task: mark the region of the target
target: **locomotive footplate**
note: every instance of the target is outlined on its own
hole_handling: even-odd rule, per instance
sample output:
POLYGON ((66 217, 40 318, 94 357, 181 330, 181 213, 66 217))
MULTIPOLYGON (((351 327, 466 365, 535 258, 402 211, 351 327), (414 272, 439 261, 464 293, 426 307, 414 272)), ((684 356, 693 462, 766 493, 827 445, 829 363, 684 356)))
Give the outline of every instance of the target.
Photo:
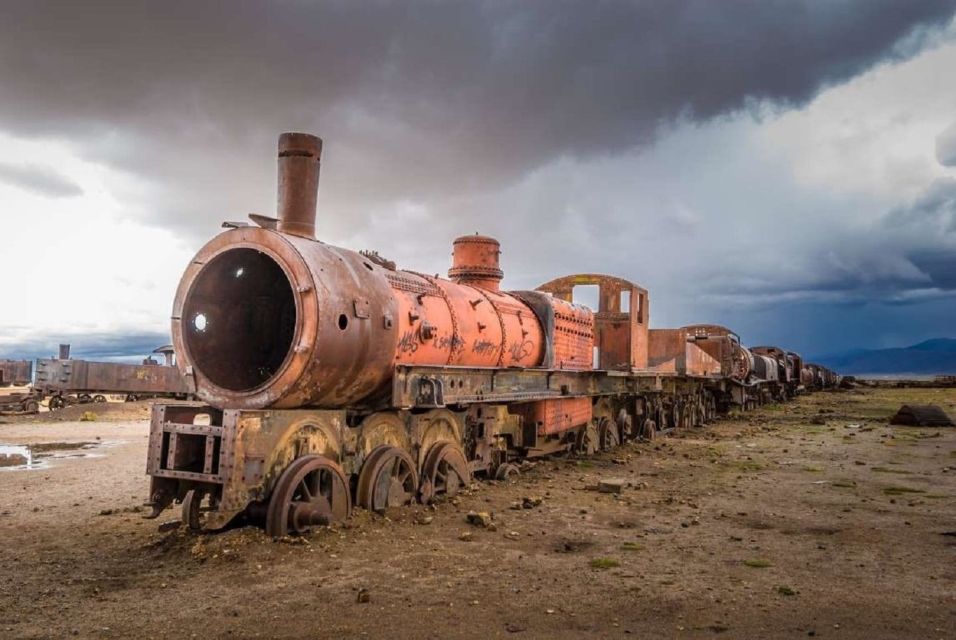
POLYGON ((479 403, 521 402, 566 397, 593 396, 661 392, 663 380, 671 376, 654 372, 602 371, 598 370, 582 371, 510 368, 505 369, 444 366, 397 366, 392 387, 392 406, 399 408, 432 408, 479 403))

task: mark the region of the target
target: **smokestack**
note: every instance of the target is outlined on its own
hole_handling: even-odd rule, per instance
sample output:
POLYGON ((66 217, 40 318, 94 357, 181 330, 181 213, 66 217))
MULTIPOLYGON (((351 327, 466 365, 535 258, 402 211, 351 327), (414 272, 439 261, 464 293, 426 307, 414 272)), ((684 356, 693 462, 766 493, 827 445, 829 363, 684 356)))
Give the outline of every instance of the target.
POLYGON ((71 344, 59 344, 59 350, 58 359, 63 360, 68 360, 70 357, 70 352, 71 344))
POLYGON ((278 141, 278 193, 277 212, 278 222, 277 229, 281 232, 315 240, 315 225, 317 194, 322 146, 322 139, 306 133, 282 133, 278 141))

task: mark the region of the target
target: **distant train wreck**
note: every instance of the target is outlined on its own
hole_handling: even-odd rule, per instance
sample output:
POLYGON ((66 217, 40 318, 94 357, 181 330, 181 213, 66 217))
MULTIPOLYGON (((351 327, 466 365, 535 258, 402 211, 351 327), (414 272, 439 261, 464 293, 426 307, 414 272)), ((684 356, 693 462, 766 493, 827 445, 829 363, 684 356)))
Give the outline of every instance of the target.
POLYGON ((62 344, 59 349, 58 357, 38 360, 0 361, 0 386, 29 386, 24 390, 0 396, 0 413, 13 414, 37 413, 44 403, 52 412, 73 404, 106 403, 110 397, 128 401, 159 398, 186 399, 190 397, 179 369, 175 365, 175 356, 171 345, 159 347, 152 352, 163 357, 162 364, 150 355, 139 365, 71 359, 69 344, 62 344))

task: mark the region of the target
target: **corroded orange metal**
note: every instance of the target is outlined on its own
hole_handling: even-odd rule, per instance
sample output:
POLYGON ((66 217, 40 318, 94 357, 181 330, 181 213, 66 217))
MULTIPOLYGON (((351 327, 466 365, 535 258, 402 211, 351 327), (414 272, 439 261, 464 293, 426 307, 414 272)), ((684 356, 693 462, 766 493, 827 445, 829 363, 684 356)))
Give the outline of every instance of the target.
POLYGON ((538 435, 545 435, 563 432, 573 428, 588 424, 592 416, 592 399, 587 397, 553 399, 516 405, 512 408, 511 412, 522 416, 526 424, 535 424, 538 435))
POLYGON ((477 235, 463 236, 456 239, 453 244, 453 264, 448 273, 449 278, 455 282, 493 291, 499 291, 499 284, 503 277, 503 273, 499 265, 500 246, 498 241, 493 238, 477 235))
POLYGON ((399 334, 394 360, 398 364, 443 364, 469 366, 513 366, 534 367, 542 364, 545 348, 545 336, 533 311, 524 303, 512 295, 489 289, 461 284, 412 272, 396 271, 387 274, 397 306, 397 323, 399 334))
POLYGON ((648 334, 649 339, 648 354, 648 367, 652 370, 664 373, 675 373, 685 375, 707 376, 720 375, 721 371, 721 363, 692 340, 688 340, 688 334, 686 329, 651 329, 648 334))
MULTIPOLYGON (((224 232, 202 247, 183 275, 174 303, 172 333, 188 389, 213 406, 239 409, 349 406, 372 402, 385 391, 396 364, 453 365, 484 367, 542 367, 553 337, 547 335, 535 310, 517 296, 499 291, 498 241, 482 236, 459 238, 455 244, 455 261, 450 273, 458 282, 397 269, 383 259, 324 244, 313 239, 321 140, 305 134, 282 134, 279 144, 279 219, 252 218, 260 227, 241 226, 224 232)), ((584 334, 591 329, 591 316, 557 300, 547 310, 556 318, 569 314, 584 334)), ((561 343, 563 333, 558 330, 555 344, 561 343)), ((590 367, 590 356, 580 362, 590 367)))
MULTIPOLYGON (((570 303, 574 298, 574 288, 578 286, 597 286, 599 293, 598 309, 594 314, 594 344, 598 352, 598 368, 606 370, 630 370, 647 368, 649 300, 647 290, 622 278, 598 274, 575 274, 552 280, 538 287, 538 291, 550 293, 557 298, 570 303)), ((583 349, 584 343, 574 345, 575 350, 583 349)), ((593 361, 593 355, 588 354, 588 362, 593 361)), ((576 359, 581 356, 575 351, 573 355, 576 359)))
POLYGON ((688 339, 694 342, 698 347, 720 363, 722 375, 741 381, 746 380, 753 366, 753 356, 747 349, 742 346, 736 333, 724 326, 712 324, 698 324, 682 327, 687 333, 688 339))

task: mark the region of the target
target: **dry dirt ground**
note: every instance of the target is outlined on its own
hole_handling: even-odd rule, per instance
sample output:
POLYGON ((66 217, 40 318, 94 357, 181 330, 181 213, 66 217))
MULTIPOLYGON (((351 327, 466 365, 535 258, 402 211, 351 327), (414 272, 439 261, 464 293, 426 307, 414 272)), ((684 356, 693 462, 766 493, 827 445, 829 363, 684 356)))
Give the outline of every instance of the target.
POLYGON ((480 483, 460 498, 431 509, 407 508, 385 518, 358 512, 350 524, 286 542, 274 542, 252 527, 197 537, 180 530, 160 532, 137 511, 148 486, 143 473, 147 431, 142 409, 112 410, 94 422, 17 421, 0 425, 0 443, 49 443, 35 470, 0 469, 0 638, 484 638, 623 637, 646 638, 956 638, 956 428, 890 428, 885 421, 902 402, 935 402, 956 413, 956 390, 921 389, 821 393, 645 444, 632 444, 589 460, 556 459, 535 464, 515 484, 480 483), (630 484, 619 497, 586 488, 606 478, 625 478, 630 484), (467 524, 468 510, 492 512, 495 531, 467 524), (511 508, 526 497, 543 499, 534 509, 511 508), (93 443, 77 451, 62 448, 63 441, 93 443))

